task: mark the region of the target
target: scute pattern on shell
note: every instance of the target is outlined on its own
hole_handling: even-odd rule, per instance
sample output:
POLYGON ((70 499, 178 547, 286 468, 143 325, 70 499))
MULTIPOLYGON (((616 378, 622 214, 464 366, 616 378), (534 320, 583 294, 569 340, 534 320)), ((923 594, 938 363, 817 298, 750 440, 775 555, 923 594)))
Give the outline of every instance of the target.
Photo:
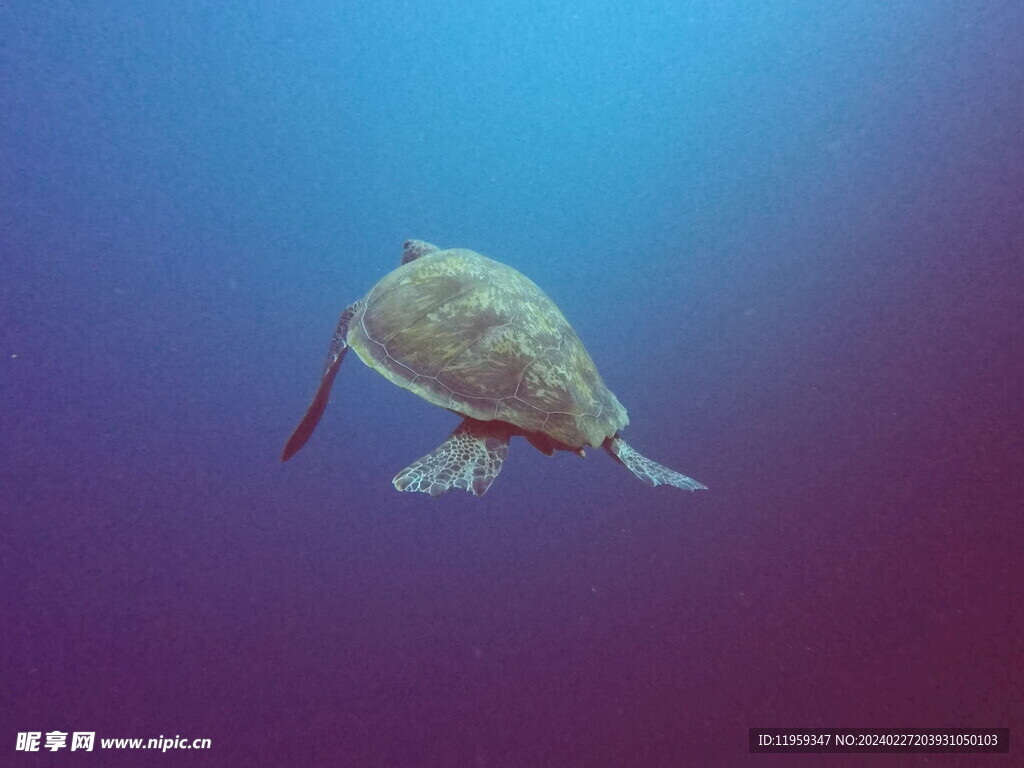
POLYGON ((480 420, 501 419, 529 431, 543 432, 567 446, 599 445, 628 423, 626 412, 601 379, 584 346, 556 305, 524 275, 505 265, 464 248, 432 252, 394 270, 370 290, 350 324, 348 342, 364 361, 400 387, 407 388, 430 402, 480 420))

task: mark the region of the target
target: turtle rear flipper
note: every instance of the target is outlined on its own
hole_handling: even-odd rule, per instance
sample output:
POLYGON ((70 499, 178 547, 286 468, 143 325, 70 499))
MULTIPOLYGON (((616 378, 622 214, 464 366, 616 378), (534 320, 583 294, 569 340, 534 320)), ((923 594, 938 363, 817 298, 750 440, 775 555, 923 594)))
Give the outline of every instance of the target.
POLYGON ((281 455, 281 462, 287 461, 305 445, 321 418, 328 403, 331 389, 340 366, 349 345, 346 340, 349 322, 361 303, 356 302, 344 309, 332 338, 320 383, 314 397, 301 421, 288 440, 281 455))
POLYGON ((440 446, 397 474, 392 482, 397 491, 424 492, 436 497, 453 488, 459 488, 478 496, 484 495, 499 472, 508 453, 508 442, 511 432, 509 425, 496 421, 486 422, 466 417, 461 423, 440 446))
POLYGON ((637 452, 620 438, 616 436, 604 441, 603 446, 617 461, 628 469, 641 480, 647 484, 653 486, 665 484, 692 491, 697 490, 707 490, 706 486, 691 478, 681 474, 647 458, 637 452))

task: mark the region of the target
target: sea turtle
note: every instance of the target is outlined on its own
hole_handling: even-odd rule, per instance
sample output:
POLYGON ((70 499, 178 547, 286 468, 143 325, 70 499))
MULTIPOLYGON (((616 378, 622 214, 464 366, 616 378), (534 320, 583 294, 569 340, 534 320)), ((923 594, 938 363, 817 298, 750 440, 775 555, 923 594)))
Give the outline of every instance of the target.
POLYGON ((421 491, 437 496, 454 487, 482 496, 500 472, 512 436, 521 435, 547 456, 561 449, 583 456, 585 445, 601 446, 617 461, 650 486, 666 484, 693 491, 706 486, 642 456, 623 441, 618 432, 628 424, 627 412, 602 380, 578 336, 549 297, 517 270, 467 249, 440 249, 421 240, 405 241, 401 265, 377 283, 364 298, 344 309, 331 341, 320 384, 306 414, 286 444, 281 459, 286 462, 306 443, 324 412, 336 374, 348 348, 353 348, 364 363, 397 385, 464 418, 442 445, 397 474, 392 483, 400 491, 421 491))

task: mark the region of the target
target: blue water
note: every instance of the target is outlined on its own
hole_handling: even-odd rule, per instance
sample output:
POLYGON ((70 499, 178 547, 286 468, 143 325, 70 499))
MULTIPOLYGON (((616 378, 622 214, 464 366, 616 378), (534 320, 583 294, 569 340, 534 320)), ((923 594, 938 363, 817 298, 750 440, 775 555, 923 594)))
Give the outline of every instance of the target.
MULTIPOLYGON (((748 756, 749 726, 1010 726, 1019 741, 1022 699, 1022 258, 1024 243, 1024 6, 1013 2, 634 2, 91 3, 0 4, 0 764, 46 761, 14 751, 18 731, 95 731, 98 737, 209 737, 209 751, 56 753, 46 765, 607 766, 864 765, 870 758, 748 756), (439 443, 458 422, 347 357, 322 425, 302 452, 283 466, 278 453, 311 398, 338 313, 399 263, 405 238, 474 249, 523 270, 561 306, 632 419, 624 436, 644 453, 709 485, 709 493, 645 487, 600 452, 545 458, 520 439, 486 497, 397 494, 390 477, 439 443)), ((948 756, 943 765, 974 765, 979 758, 948 756)))

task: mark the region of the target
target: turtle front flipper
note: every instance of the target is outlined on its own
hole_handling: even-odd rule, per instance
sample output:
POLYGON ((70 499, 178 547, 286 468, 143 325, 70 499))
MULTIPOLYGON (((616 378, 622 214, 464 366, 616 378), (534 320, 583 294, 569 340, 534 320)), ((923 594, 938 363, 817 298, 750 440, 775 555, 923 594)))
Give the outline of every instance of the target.
POLYGON ((397 474, 392 482, 397 490, 426 492, 435 497, 452 488, 459 488, 478 496, 483 496, 500 472, 508 451, 508 442, 511 432, 509 425, 498 421, 480 421, 466 417, 461 423, 440 446, 397 474))
POLYGON ((344 310, 340 317, 330 345, 321 380, 315 395, 304 416, 288 440, 281 455, 281 462, 287 461, 304 446, 319 422, 328 403, 331 389, 338 370, 348 348, 346 337, 350 320, 360 306, 360 302, 355 302, 344 310))
POLYGON ((604 441, 603 446, 617 461, 628 469, 641 480, 647 484, 653 486, 665 484, 692 491, 697 490, 707 490, 706 486, 691 478, 681 474, 647 458, 637 452, 620 438, 616 436, 604 441))

